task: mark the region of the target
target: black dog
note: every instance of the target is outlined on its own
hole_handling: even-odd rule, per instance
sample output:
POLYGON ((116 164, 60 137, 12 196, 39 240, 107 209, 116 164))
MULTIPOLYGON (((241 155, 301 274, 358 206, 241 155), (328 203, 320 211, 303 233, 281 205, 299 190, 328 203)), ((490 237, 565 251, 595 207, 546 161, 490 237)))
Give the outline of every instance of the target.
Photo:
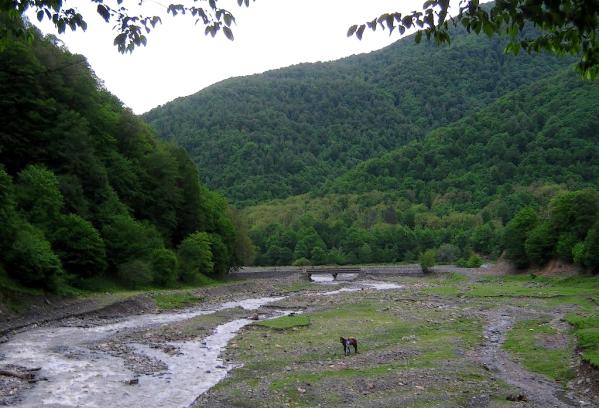
POLYGON ((351 354, 351 348, 349 347, 353 346, 354 350, 354 351, 357 355, 358 351, 358 347, 357 340, 354 338, 350 337, 346 338, 340 337, 340 342, 342 343, 344 350, 344 354, 347 355, 351 354))

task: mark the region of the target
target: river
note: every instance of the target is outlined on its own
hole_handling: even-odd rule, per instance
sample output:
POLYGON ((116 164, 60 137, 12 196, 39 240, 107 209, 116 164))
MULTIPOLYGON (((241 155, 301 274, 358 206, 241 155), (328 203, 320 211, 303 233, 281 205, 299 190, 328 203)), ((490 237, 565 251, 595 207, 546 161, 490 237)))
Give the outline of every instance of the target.
MULTIPOLYGON (((136 385, 128 385, 129 381, 136 376, 126 367, 123 359, 89 346, 109 339, 123 330, 140 330, 181 321, 227 309, 240 307, 246 310, 254 310, 287 297, 274 296, 229 302, 207 309, 195 308, 181 312, 137 315, 112 323, 91 327, 43 327, 20 332, 0 346, 4 364, 12 364, 29 367, 42 367, 39 377, 45 377, 48 381, 39 381, 14 407, 158 407, 171 408, 188 407, 200 395, 208 390, 224 378, 234 365, 223 361, 220 354, 241 328, 251 323, 250 319, 237 319, 217 326, 211 335, 201 340, 174 342, 169 343, 177 353, 168 353, 137 343, 127 344, 138 353, 145 355, 168 368, 158 374, 138 376, 136 385)), ((397 289, 402 287, 393 283, 370 281, 360 281, 339 289, 318 293, 323 296, 330 296, 345 292, 357 291, 368 288, 378 290, 397 289)), ((336 284, 329 277, 315 276, 316 284, 325 285, 336 284)), ((285 310, 278 310, 275 317, 289 313, 285 310)))

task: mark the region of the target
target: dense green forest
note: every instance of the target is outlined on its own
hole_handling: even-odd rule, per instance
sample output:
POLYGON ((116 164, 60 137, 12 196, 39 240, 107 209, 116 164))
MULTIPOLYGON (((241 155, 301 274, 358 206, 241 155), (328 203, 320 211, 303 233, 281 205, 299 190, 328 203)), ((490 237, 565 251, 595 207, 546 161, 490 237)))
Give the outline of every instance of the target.
MULTIPOLYGON (((252 226, 251 234, 257 247, 257 264, 386 262, 413 261, 426 250, 435 250, 437 262, 465 262, 477 254, 496 257, 519 239, 509 229, 514 216, 524 207, 535 213, 535 221, 529 227, 548 228, 545 220, 553 202, 571 190, 599 186, 599 148, 596 143, 599 126, 599 84, 582 80, 567 70, 552 77, 538 81, 500 98, 489 106, 454 123, 431 131, 424 139, 414 141, 381 157, 363 162, 342 176, 305 195, 265 203, 244 209, 244 213, 252 226)), ((553 222, 550 235, 533 230, 533 235, 548 238, 541 256, 528 254, 523 250, 527 235, 521 234, 520 253, 511 257, 520 265, 542 264, 550 258, 558 256, 567 261, 573 261, 572 249, 578 244, 592 249, 596 243, 586 235, 598 218, 597 208, 587 205, 584 228, 573 234, 565 222, 553 222)), ((579 263, 594 268, 594 262, 579 256, 579 263)), ((574 200, 569 211, 573 213, 584 207, 574 200)))
POLYGON ((508 92, 541 78, 550 76, 573 61, 541 54, 510 56, 504 54, 505 41, 496 37, 489 38, 457 32, 450 47, 438 47, 430 43, 415 44, 411 35, 381 50, 332 62, 300 65, 251 76, 226 80, 189 97, 181 98, 148 112, 144 117, 164 139, 175 142, 189 152, 209 187, 219 190, 235 203, 244 206, 274 198, 283 198, 307 192, 342 174, 364 160, 376 157, 416 139, 421 139, 428 131, 453 122, 487 105, 508 92))
POLYGON ((210 191, 200 183, 196 167, 181 148, 157 140, 152 130, 105 89, 82 56, 69 53, 55 37, 41 35, 35 28, 26 28, 30 35, 3 39, 0 49, 0 203, 0 273, 2 281, 13 280, 23 285, 57 291, 71 286, 92 287, 103 279, 133 287, 152 285, 171 286, 178 282, 195 283, 207 276, 221 275, 240 262, 248 240, 236 233, 237 218, 222 196, 210 191))

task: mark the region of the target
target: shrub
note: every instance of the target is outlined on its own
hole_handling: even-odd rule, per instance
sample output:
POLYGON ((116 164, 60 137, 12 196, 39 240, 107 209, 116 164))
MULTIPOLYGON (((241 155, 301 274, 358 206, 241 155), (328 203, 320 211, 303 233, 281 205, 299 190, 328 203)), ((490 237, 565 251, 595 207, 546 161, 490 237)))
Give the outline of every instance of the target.
POLYGON ((585 250, 585 246, 583 242, 577 242, 572 249, 572 256, 574 263, 583 266, 584 264, 585 250))
POLYGON ((437 262, 444 263, 451 263, 455 261, 459 257, 460 253, 460 249, 456 246, 452 244, 443 244, 436 250, 436 258, 437 262))
POLYGON ((434 250, 430 249, 427 250, 420 254, 419 258, 419 262, 422 269, 423 273, 428 273, 432 271, 431 269, 434 264, 435 264, 436 254, 434 250))
POLYGON ((479 256, 475 254, 471 254, 468 258, 462 258, 457 261, 456 262, 456 266, 467 268, 477 268, 481 266, 482 264, 482 260, 479 256))
POLYGON ((295 260, 292 265, 295 266, 303 267, 304 266, 310 266, 311 264, 310 260, 304 257, 303 257, 295 260))
POLYGON ((164 287, 174 286, 178 278, 178 261, 174 252, 168 249, 162 248, 161 249, 157 249, 152 253, 151 262, 153 278, 153 282, 157 285, 164 287))

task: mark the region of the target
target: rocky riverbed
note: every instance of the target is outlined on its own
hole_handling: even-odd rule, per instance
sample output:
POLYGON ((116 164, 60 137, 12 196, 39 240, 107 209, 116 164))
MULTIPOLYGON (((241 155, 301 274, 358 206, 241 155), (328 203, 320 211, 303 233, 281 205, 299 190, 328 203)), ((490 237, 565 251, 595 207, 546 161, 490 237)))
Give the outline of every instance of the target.
POLYGON ((0 375, 0 404, 29 407, 125 406, 129 407, 334 406, 510 406, 598 406, 596 371, 578 360, 567 325, 560 319, 578 306, 566 304, 548 308, 547 300, 529 297, 512 300, 462 296, 473 280, 462 281, 438 276, 421 278, 386 278, 386 282, 372 280, 331 282, 329 277, 315 277, 318 282, 308 283, 293 277, 229 284, 196 290, 197 304, 185 310, 160 312, 150 296, 135 297, 64 318, 11 331, 0 348, 0 369, 7 375, 0 375), (504 344, 516 321, 547 318, 554 327, 551 335, 535 337, 540 347, 572 353, 565 363, 571 366, 572 374, 565 383, 525 368, 519 356, 504 350, 504 344), (359 339, 360 354, 343 356, 338 336, 351 335, 359 339), (277 317, 290 314, 303 315, 302 324, 279 327, 277 317))

